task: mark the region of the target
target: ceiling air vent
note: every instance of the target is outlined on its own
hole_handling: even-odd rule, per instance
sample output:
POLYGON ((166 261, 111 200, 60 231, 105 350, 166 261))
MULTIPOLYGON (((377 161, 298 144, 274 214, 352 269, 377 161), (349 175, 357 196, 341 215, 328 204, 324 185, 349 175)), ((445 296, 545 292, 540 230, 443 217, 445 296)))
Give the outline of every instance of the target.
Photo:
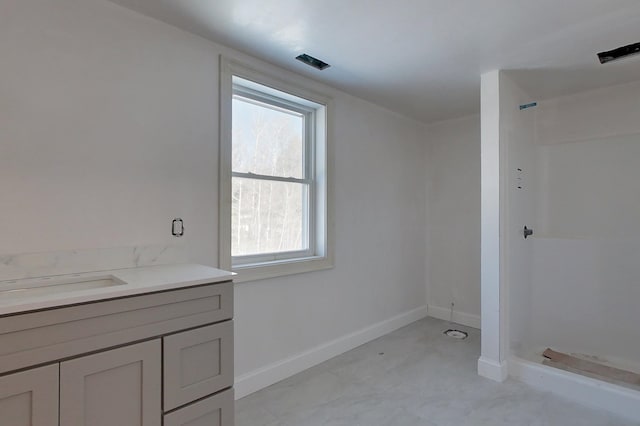
POLYGON ((614 61, 622 59, 630 56, 635 55, 640 53, 640 43, 635 43, 612 50, 611 51, 603 52, 597 54, 601 64, 603 64, 614 61))
POLYGON ((322 61, 307 54, 302 54, 298 56, 297 55, 296 59, 306 64, 319 70, 323 70, 331 66, 329 64, 322 61))

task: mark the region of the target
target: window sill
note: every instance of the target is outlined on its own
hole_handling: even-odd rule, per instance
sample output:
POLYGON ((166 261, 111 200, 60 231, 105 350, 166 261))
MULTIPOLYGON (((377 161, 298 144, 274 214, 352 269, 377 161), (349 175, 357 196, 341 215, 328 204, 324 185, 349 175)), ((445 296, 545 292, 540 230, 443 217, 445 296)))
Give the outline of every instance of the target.
POLYGON ((333 268, 333 263, 329 258, 318 256, 314 257, 262 263, 233 266, 233 272, 238 273, 234 278, 234 283, 240 283, 260 280, 310 272, 333 268))

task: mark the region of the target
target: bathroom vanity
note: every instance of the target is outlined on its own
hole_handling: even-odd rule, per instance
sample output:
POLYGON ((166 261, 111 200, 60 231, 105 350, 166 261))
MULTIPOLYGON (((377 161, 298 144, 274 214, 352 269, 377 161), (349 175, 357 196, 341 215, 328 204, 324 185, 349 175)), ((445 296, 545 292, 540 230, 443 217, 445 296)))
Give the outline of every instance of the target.
POLYGON ((198 265, 172 265, 129 269, 51 278, 0 282, 0 425, 5 426, 217 426, 234 426, 233 363, 233 290, 231 273, 198 265))

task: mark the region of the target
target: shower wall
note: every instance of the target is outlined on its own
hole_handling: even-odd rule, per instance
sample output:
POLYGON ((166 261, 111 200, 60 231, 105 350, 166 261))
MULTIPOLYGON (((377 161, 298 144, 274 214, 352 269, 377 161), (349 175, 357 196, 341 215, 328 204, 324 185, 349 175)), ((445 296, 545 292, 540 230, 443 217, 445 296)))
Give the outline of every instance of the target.
POLYGON ((521 105, 531 104, 532 99, 511 77, 509 72, 502 72, 500 80, 500 136, 503 149, 502 155, 504 167, 501 171, 506 178, 506 184, 502 190, 505 202, 503 206, 503 246, 505 263, 502 273, 507 283, 508 312, 507 329, 509 350, 513 353, 519 353, 526 349, 531 334, 532 307, 531 303, 533 243, 531 238, 524 240, 523 227, 537 228, 534 199, 536 192, 537 176, 535 134, 535 108, 521 109, 521 105))
POLYGON ((531 298, 530 325, 526 347, 536 352, 547 347, 599 356, 633 368, 640 364, 640 248, 640 82, 629 84, 605 88, 541 102, 535 113, 535 142, 536 182, 535 199, 536 233, 532 246, 530 294, 531 298))

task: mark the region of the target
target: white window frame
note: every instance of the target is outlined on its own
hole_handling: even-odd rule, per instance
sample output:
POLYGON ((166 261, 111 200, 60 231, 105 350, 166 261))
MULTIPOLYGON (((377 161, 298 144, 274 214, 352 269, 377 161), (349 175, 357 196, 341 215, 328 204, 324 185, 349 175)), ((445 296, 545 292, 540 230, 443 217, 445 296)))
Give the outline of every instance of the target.
POLYGON ((268 262, 300 258, 307 258, 315 255, 315 206, 316 202, 315 193, 315 128, 314 124, 316 108, 289 101, 276 96, 255 90, 234 82, 233 87, 234 98, 239 97, 264 107, 283 111, 287 113, 294 112, 303 117, 304 121, 303 150, 303 178, 284 177, 232 171, 232 177, 259 180, 269 182, 283 182, 305 184, 307 189, 305 196, 304 223, 303 243, 307 248, 302 250, 238 256, 232 256, 232 264, 238 266, 260 264, 268 262))
POLYGON ((220 62, 220 89, 219 228, 219 267, 236 272, 235 282, 243 282, 326 269, 333 267, 332 226, 331 196, 332 168, 330 160, 329 115, 331 109, 331 99, 304 88, 309 84, 301 77, 284 81, 273 76, 281 74, 276 70, 270 72, 260 71, 222 56, 220 62), (232 177, 242 177, 272 181, 308 183, 309 210, 307 226, 309 230, 308 250, 250 255, 235 257, 231 256, 232 177), (236 95, 269 105, 295 111, 305 116, 305 154, 303 179, 264 176, 251 173, 232 172, 232 101, 236 95))

